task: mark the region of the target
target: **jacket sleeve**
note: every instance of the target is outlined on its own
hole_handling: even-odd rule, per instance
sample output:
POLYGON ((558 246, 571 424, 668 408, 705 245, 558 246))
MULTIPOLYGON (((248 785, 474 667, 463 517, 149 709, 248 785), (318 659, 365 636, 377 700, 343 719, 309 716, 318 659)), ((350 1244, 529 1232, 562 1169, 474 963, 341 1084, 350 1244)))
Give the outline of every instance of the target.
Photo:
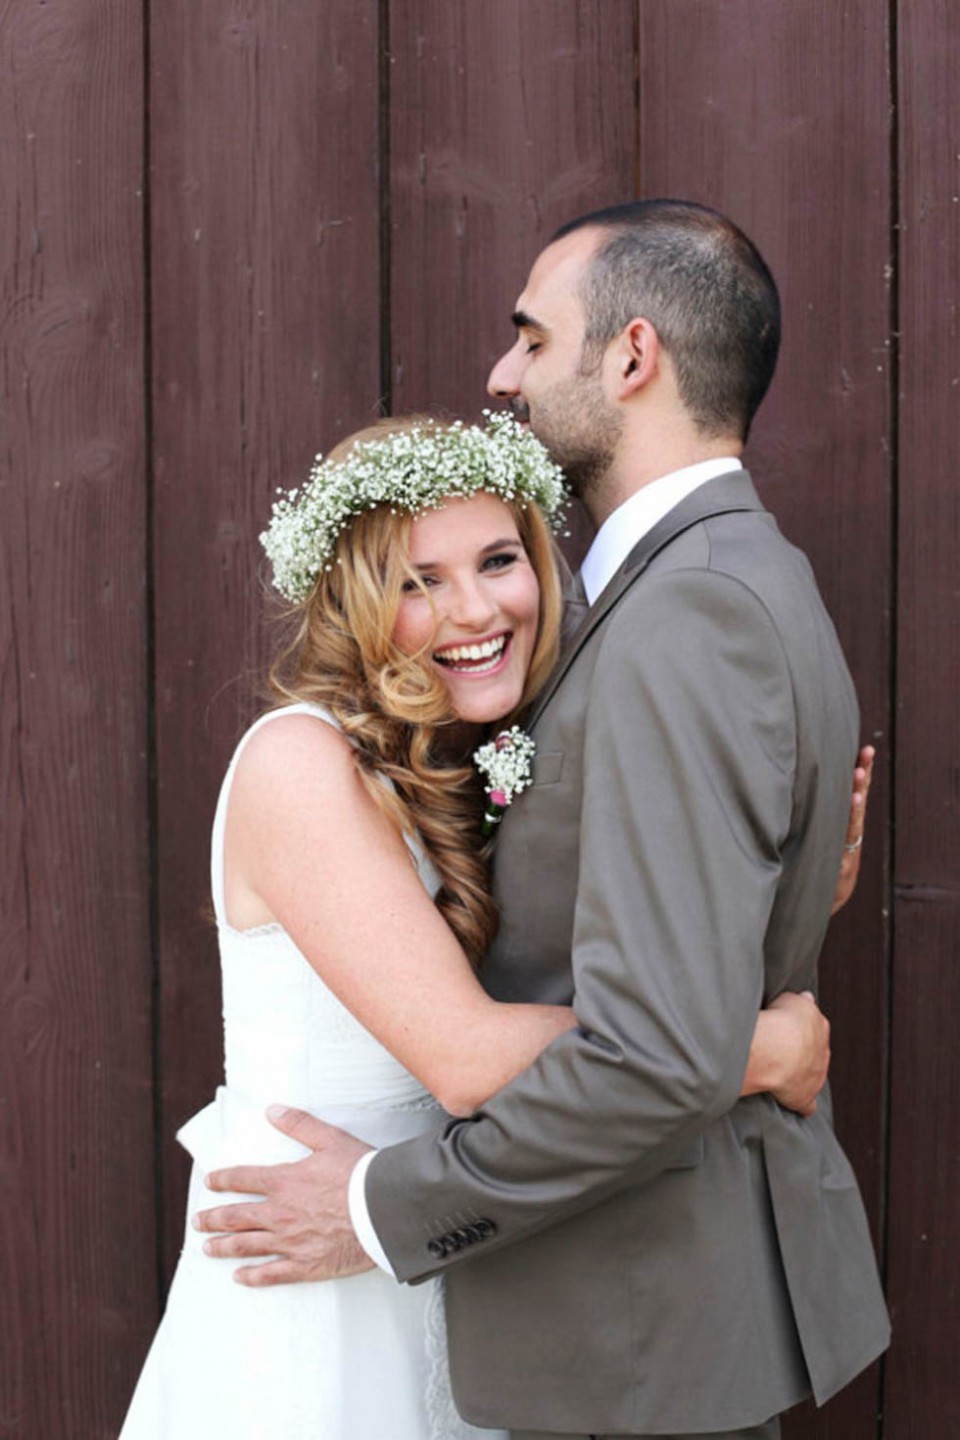
POLYGON ((789 669, 776 628, 758 598, 735 578, 695 569, 647 577, 640 602, 619 607, 604 626, 585 717, 580 848, 572 955, 578 1028, 554 1042, 529 1069, 468 1120, 451 1122, 443 1133, 382 1152, 368 1170, 366 1192, 372 1220, 399 1278, 413 1280, 518 1240, 661 1172, 737 1101, 764 985, 764 939, 780 873, 780 851, 790 829, 797 726, 789 669), (478 1228, 485 1244, 471 1243, 478 1228))

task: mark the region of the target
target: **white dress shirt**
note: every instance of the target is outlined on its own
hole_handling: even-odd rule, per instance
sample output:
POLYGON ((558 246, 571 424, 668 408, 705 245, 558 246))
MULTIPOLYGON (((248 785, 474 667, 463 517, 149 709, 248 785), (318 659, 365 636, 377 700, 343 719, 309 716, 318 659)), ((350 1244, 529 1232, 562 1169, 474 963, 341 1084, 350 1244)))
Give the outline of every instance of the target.
POLYGON ((653 480, 632 495, 611 513, 595 535, 581 568, 581 574, 588 603, 592 605, 641 539, 678 504, 702 484, 722 474, 742 469, 741 460, 731 457, 701 461, 653 480))
MULTIPOLYGON (((734 457, 723 457, 698 462, 653 480, 636 492, 613 511, 597 532, 582 565, 581 572, 588 603, 592 605, 640 540, 679 503, 704 483, 722 474, 742 469, 741 461, 734 457)), ((365 1196, 365 1178, 367 1170, 377 1152, 372 1150, 358 1162, 351 1174, 348 1190, 349 1216, 358 1240, 371 1260, 390 1275, 395 1273, 383 1250, 370 1217, 365 1196)))

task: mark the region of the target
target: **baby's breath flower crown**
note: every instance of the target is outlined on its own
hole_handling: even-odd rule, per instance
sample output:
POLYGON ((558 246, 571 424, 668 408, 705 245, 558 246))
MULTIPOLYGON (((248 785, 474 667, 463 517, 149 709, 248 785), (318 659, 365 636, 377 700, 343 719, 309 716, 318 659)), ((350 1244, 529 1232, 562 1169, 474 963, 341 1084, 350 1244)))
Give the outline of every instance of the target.
POLYGON ((440 509, 451 498, 467 498, 482 492, 524 505, 536 503, 556 530, 561 527, 568 494, 561 471, 535 436, 505 412, 486 412, 486 428, 426 421, 409 430, 358 443, 347 459, 330 465, 318 455, 305 485, 284 494, 274 503, 269 528, 259 537, 273 568, 273 585, 289 602, 305 601, 322 570, 331 570, 337 539, 358 514, 381 505, 416 515, 430 509, 440 509))

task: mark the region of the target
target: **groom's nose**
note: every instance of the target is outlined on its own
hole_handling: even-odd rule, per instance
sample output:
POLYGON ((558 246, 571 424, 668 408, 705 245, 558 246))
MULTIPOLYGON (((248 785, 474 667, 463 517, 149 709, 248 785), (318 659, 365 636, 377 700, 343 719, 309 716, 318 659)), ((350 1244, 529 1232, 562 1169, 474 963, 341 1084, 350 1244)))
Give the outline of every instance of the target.
POLYGON ((518 337, 517 341, 494 365, 487 380, 487 392, 495 399, 518 395, 520 374, 519 354, 521 342, 518 337))

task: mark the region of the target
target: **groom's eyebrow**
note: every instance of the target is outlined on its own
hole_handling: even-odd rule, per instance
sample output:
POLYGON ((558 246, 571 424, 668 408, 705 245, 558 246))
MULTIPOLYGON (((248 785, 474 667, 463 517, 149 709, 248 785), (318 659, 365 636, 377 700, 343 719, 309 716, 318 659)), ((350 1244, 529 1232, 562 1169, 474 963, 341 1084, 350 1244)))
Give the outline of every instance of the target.
POLYGON ((532 329, 542 333, 547 333, 547 328, 543 323, 538 321, 527 312, 520 310, 513 312, 511 318, 512 323, 517 330, 532 329))

